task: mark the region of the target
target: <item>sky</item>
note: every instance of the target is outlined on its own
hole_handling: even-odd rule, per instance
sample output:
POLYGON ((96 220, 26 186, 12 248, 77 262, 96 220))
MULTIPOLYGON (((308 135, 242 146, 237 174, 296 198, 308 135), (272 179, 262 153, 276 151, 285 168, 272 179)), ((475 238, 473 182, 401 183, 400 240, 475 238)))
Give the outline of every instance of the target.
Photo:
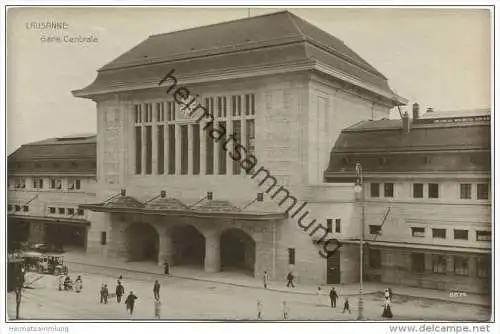
MULTIPOLYGON (((73 97, 70 91, 85 87, 95 79, 97 69, 124 53, 151 35, 258 15, 286 9, 281 8, 207 8, 19 8, 9 9, 7 15, 7 155, 23 144, 52 137, 96 132, 96 107, 93 101, 73 97), (96 36, 99 42, 77 44, 41 42, 42 35, 63 36, 96 36), (33 28, 29 23, 41 21, 67 22, 68 30, 47 33, 33 28)), ((409 100, 409 105, 417 101, 423 109, 431 105, 436 110, 457 110, 487 108, 491 106, 491 13, 486 9, 360 8, 294 8, 290 11, 338 38, 386 76, 391 87, 397 94, 409 100)))

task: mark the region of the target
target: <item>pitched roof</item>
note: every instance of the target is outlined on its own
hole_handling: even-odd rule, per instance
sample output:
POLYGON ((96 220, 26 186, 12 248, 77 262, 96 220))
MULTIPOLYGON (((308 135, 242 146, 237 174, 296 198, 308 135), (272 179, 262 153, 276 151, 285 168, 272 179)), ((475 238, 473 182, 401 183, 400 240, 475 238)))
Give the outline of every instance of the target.
POLYGON ((489 172, 491 168, 490 155, 491 146, 490 123, 486 121, 451 123, 412 123, 410 132, 403 133, 401 120, 380 120, 378 121, 366 121, 358 123, 342 131, 331 151, 329 165, 325 173, 326 179, 349 177, 353 177, 355 163, 360 161, 366 173, 379 172, 390 173, 425 172, 489 172))
POLYGON ((85 88, 74 92, 75 96, 88 97, 97 94, 121 90, 155 87, 165 74, 174 68, 176 77, 184 77, 209 73, 221 73, 241 69, 270 67, 286 64, 309 64, 320 63, 328 66, 360 82, 366 83, 391 97, 395 96, 389 87, 385 77, 340 40, 291 13, 287 11, 274 13, 173 32, 151 36, 141 43, 98 70, 98 76, 94 82, 85 88))
POLYGON ((23 145, 14 152, 8 156, 8 168, 10 173, 42 173, 40 174, 55 172, 72 174, 77 173, 96 174, 96 135, 78 135, 55 138, 51 138, 23 145))

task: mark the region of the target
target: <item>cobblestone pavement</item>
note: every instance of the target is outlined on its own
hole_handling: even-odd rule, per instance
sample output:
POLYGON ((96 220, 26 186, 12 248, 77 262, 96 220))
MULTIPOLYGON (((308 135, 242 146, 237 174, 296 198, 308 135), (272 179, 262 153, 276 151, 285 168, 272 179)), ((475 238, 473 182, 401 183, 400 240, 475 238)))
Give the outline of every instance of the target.
MULTIPOLYGON (((355 320, 357 316, 358 297, 349 297, 352 313, 342 313, 342 292, 337 308, 331 308, 325 290, 321 296, 298 294, 234 286, 224 284, 175 278, 145 273, 128 273, 123 281, 127 295, 131 290, 138 296, 134 316, 128 316, 124 303, 118 304, 115 299, 106 304, 99 304, 99 289, 102 284, 108 284, 110 292, 114 292, 117 277, 121 274, 118 270, 101 268, 84 265, 74 265, 72 269, 72 279, 81 274, 85 286, 81 293, 57 291, 56 276, 44 275, 24 291, 20 314, 22 319, 84 319, 88 320, 111 319, 131 319, 154 320, 152 284, 156 278, 160 281, 162 306, 161 319, 177 319, 181 320, 196 319, 225 320, 256 320, 257 312, 257 299, 261 299, 263 306, 263 320, 282 320, 282 302, 287 301, 290 320, 325 320, 338 321, 355 320)), ((411 297, 395 296, 392 305, 395 320, 453 320, 484 321, 490 319, 490 309, 486 307, 411 297)), ((370 320, 386 320, 381 318, 383 297, 380 293, 364 295, 364 318, 370 320)), ((8 315, 11 320, 15 315, 15 294, 8 293, 8 315)), ((31 281, 37 275, 31 274, 27 281, 31 281)))

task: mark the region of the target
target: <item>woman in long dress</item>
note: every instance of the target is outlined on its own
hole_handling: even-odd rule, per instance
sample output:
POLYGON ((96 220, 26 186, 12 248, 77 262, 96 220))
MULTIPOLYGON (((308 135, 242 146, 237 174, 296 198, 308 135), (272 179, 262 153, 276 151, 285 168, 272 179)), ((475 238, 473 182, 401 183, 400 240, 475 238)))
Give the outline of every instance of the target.
POLYGON ((393 316, 390 305, 390 303, 389 299, 386 299, 384 303, 384 309, 382 315, 382 317, 387 318, 392 318, 393 316))

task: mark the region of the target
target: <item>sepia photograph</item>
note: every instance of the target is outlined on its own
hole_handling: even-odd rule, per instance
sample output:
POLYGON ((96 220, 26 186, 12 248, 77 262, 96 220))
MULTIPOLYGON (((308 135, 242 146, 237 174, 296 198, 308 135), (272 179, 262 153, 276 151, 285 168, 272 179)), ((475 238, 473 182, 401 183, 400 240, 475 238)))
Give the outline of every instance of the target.
POLYGON ((42 321, 107 321, 146 322, 177 321, 291 322, 296 321, 349 322, 474 322, 462 331, 487 333, 494 318, 493 189, 493 49, 494 9, 490 7, 242 7, 96 6, 12 6, 5 9, 5 147, 5 322, 42 321))

